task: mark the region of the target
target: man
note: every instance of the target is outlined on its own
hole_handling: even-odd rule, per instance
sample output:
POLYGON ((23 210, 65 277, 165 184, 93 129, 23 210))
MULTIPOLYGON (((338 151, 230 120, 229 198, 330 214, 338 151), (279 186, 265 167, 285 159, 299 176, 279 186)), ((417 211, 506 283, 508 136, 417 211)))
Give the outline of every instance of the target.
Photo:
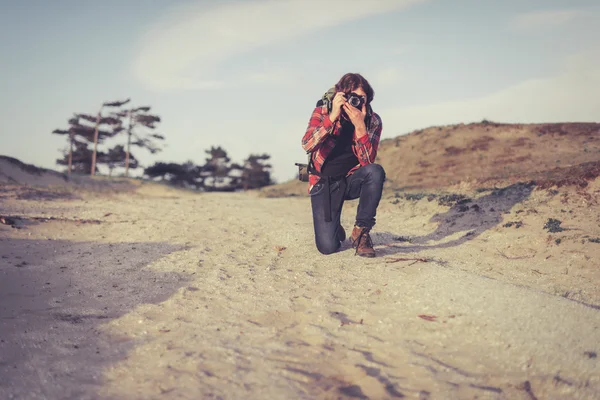
POLYGON ((331 254, 338 250, 341 244, 346 238, 346 234, 340 223, 341 211, 345 200, 359 199, 355 224, 350 238, 357 255, 368 257, 375 257, 375 252, 369 232, 375 224, 376 211, 382 194, 385 172, 380 165, 374 163, 382 130, 382 119, 373 112, 370 105, 374 96, 374 92, 367 80, 359 74, 349 73, 343 76, 336 85, 325 94, 314 110, 302 141, 303 150, 311 153, 309 165, 309 190, 311 201, 316 245, 321 254, 331 254))

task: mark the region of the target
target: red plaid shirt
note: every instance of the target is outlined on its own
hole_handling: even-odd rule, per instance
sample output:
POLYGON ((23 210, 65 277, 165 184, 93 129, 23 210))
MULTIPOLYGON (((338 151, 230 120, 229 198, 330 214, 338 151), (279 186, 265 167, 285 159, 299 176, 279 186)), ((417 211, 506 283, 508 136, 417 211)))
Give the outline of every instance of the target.
MULTIPOLYGON (((302 140, 302 146, 305 151, 312 152, 312 159, 316 170, 320 173, 324 162, 335 146, 335 137, 340 135, 341 129, 341 124, 338 119, 334 125, 329 118, 328 110, 326 105, 315 108, 310 119, 306 132, 302 140)), ((347 177, 361 166, 374 163, 376 156, 382 130, 382 123, 381 118, 377 114, 373 112, 371 118, 370 126, 368 127, 367 134, 354 142, 352 147, 359 163, 348 172, 347 177)), ((313 174, 309 174, 309 192, 319 180, 319 176, 313 174)))

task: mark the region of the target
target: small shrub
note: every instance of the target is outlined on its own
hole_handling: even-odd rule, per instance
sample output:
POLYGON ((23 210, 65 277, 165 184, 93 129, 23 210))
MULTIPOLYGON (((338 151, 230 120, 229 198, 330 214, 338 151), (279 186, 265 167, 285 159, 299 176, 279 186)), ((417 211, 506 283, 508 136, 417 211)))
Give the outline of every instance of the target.
POLYGON ((466 199, 466 196, 457 194, 446 194, 448 195, 443 195, 438 198, 438 203, 439 205, 448 206, 453 206, 459 202, 461 200, 466 199))
POLYGON ((565 229, 560 226, 562 222, 559 220, 550 217, 544 226, 544 229, 547 229, 549 232, 554 233, 564 231, 564 230, 565 229))
POLYGON ((519 228, 524 225, 523 224, 522 221, 518 221, 514 222, 508 222, 502 226, 508 228, 514 226, 515 228, 519 228))
POLYGON ((425 197, 426 195, 423 193, 418 193, 414 194, 406 193, 404 197, 408 200, 412 200, 417 201, 425 197))

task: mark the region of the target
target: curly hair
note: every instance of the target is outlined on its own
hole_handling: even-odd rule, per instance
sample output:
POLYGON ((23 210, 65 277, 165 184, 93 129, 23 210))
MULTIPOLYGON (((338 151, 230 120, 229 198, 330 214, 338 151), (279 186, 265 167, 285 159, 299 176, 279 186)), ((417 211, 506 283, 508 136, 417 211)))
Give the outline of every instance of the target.
POLYGON ((367 96, 367 104, 371 103, 374 97, 374 91, 368 81, 361 75, 357 73, 347 73, 341 78, 335 86, 336 92, 341 92, 348 93, 359 88, 363 89, 367 96))

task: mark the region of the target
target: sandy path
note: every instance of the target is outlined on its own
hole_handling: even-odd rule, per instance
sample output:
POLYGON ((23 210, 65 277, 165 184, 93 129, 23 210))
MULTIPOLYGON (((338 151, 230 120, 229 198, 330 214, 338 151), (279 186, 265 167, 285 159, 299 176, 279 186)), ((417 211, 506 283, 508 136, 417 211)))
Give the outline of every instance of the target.
MULTIPOLYGON (((112 354, 98 360, 36 346, 38 365, 23 352, 12 361, 21 368, 55 366, 56 380, 15 380, 0 387, 0 394, 28 397, 26 393, 69 393, 74 398, 156 399, 161 398, 375 398, 504 398, 508 399, 595 398, 600 397, 600 310, 593 306, 594 292, 583 299, 589 306, 554 294, 547 287, 552 278, 523 282, 521 270, 542 269, 539 259, 507 260, 496 253, 500 232, 490 223, 472 240, 447 247, 428 244, 392 242, 391 236, 410 232, 424 236, 440 226, 419 210, 382 205, 376 238, 382 258, 369 259, 356 258, 350 249, 324 258, 314 249, 308 199, 264 199, 248 194, 194 194, 172 191, 159 196, 145 194, 49 203, 14 201, 3 204, 13 214, 102 220, 99 225, 52 221, 18 230, 1 230, 5 252, 7 243, 51 239, 77 248, 82 242, 102 245, 130 243, 138 259, 147 275, 117 273, 130 258, 126 251, 118 257, 98 252, 110 261, 99 267, 109 272, 94 277, 78 274, 78 285, 93 288, 108 281, 113 270, 121 287, 138 283, 138 293, 147 293, 146 297, 125 296, 112 302, 113 312, 88 327, 97 336, 80 341, 83 348, 102 343, 107 349, 116 346, 112 354), (60 371, 98 368, 99 374, 83 387, 60 371), (150 297, 152 275, 171 281, 154 295, 169 297, 160 303, 150 297), (389 262, 400 257, 432 259, 428 262, 389 262)), ((37 340, 22 333, 2 328, 9 342, 37 340)), ((68 309, 73 314, 101 306, 71 302, 68 309)), ((435 239, 449 243, 465 234, 457 231, 435 239)), ((77 270, 76 258, 63 255, 61 264, 77 270)), ((351 227, 353 210, 349 208, 343 216, 346 229, 351 227)), ((82 334, 59 326, 57 337, 82 334)), ((22 323, 45 315, 19 314, 22 323)), ((529 241, 514 252, 537 246, 529 241)), ((49 254, 45 266, 56 262, 49 254)))

